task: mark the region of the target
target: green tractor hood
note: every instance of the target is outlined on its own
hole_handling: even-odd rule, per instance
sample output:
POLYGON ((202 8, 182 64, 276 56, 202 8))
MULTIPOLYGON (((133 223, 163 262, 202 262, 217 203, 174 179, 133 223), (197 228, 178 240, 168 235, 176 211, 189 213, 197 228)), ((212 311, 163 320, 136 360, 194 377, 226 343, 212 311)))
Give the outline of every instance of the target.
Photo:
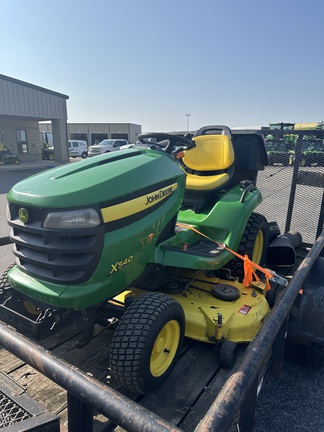
POLYGON ((145 191, 148 187, 148 177, 151 185, 159 185, 168 179, 183 177, 183 184, 185 180, 185 174, 171 158, 163 152, 136 150, 129 149, 121 152, 111 153, 91 159, 58 167, 30 177, 16 184, 8 194, 8 202, 45 208, 68 208, 81 207, 116 199, 141 190, 145 191))
POLYGON ((46 171, 17 183, 8 194, 9 210, 8 224, 12 227, 10 236, 13 242, 18 265, 9 272, 10 283, 18 290, 34 298, 42 299, 45 303, 67 308, 71 307, 79 309, 101 301, 123 290, 142 272, 146 265, 154 260, 156 243, 174 232, 175 218, 181 206, 185 190, 186 174, 172 157, 161 151, 146 149, 130 149, 111 153, 46 171), (96 215, 96 224, 87 226, 87 220, 83 218, 80 223, 79 214, 88 213, 96 215), (49 216, 56 220, 53 225, 47 223, 49 216))

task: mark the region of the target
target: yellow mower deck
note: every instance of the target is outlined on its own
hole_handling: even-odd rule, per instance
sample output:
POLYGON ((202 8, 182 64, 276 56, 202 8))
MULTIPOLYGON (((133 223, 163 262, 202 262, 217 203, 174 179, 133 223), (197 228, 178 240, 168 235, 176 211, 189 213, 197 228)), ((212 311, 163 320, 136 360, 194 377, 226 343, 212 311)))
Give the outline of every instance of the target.
MULTIPOLYGON (((264 282, 252 282, 249 287, 245 287, 241 282, 224 280, 214 277, 207 276, 202 272, 198 274, 190 271, 186 271, 176 275, 182 282, 182 291, 174 293, 163 292, 180 303, 185 313, 185 336, 192 339, 209 343, 218 343, 222 338, 238 343, 248 342, 252 341, 270 311, 269 305, 265 297, 266 289, 264 282), (238 298, 234 300, 222 300, 215 297, 214 288, 221 290, 224 296, 231 296, 233 290, 238 293, 238 298)), ((114 298, 123 303, 125 298, 138 297, 147 292, 133 287, 114 298)))

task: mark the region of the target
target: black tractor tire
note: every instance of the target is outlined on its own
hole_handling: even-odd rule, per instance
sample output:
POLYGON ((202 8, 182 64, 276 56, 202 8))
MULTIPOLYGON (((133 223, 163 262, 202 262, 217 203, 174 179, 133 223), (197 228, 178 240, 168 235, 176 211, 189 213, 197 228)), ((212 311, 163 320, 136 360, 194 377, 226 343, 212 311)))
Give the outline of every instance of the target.
POLYGON ((183 309, 177 301, 163 294, 157 293, 147 293, 137 299, 128 306, 118 324, 110 348, 110 366, 112 374, 122 386, 140 394, 146 394, 151 392, 161 385, 170 375, 179 355, 183 343, 185 327, 185 318, 183 309))
POLYGON ((0 277, 0 288, 1 290, 5 290, 6 288, 10 288, 10 286, 8 278, 8 273, 11 268, 16 264, 14 263, 12 263, 4 272, 0 277))
POLYGON ((311 160, 309 156, 307 155, 302 155, 300 165, 303 167, 307 167, 311 166, 311 160))
MULTIPOLYGON (((20 302, 20 307, 24 309, 24 313, 26 317, 33 319, 35 319, 35 315, 38 316, 40 315, 39 309, 33 304, 30 301, 26 300, 22 302, 20 302)), ((8 277, 8 273, 11 269, 13 267, 17 264, 13 263, 4 271, 4 272, 0 277, 0 289, 3 293, 4 292, 8 289, 12 288, 9 281, 8 277)))
POLYGON ((227 340, 223 340, 221 343, 219 351, 219 359, 221 366, 222 366, 228 369, 232 369, 236 361, 237 355, 237 350, 238 348, 237 343, 227 340))
POLYGON ((48 161, 49 160, 53 161, 54 159, 54 154, 53 153, 49 153, 48 157, 48 161))
MULTIPOLYGON (((252 213, 248 221, 245 229, 237 252, 242 256, 247 255, 255 263, 261 266, 265 265, 268 243, 268 224, 266 219, 263 215, 256 213, 252 213)), ((236 257, 225 266, 230 270, 232 276, 237 277, 241 282, 244 278, 244 263, 242 259, 236 257)))
POLYGON ((324 154, 321 154, 319 157, 317 165, 318 166, 324 167, 324 154))
POLYGON ((290 161, 289 157, 284 157, 283 164, 285 166, 289 166, 290 165, 290 161))

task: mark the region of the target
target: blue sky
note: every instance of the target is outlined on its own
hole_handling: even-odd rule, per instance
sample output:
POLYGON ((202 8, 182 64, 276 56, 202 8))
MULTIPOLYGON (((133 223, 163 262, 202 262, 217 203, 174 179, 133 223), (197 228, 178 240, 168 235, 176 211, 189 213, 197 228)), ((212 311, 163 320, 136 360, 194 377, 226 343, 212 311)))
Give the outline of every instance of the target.
POLYGON ((129 122, 141 124, 144 131, 186 130, 187 124, 186 113, 190 113, 190 129, 194 130, 208 124, 225 124, 231 127, 266 125, 271 121, 312 122, 324 120, 324 0, 136 0, 0 0, 1 13, 0 40, 0 73, 68 95, 68 122, 129 122))

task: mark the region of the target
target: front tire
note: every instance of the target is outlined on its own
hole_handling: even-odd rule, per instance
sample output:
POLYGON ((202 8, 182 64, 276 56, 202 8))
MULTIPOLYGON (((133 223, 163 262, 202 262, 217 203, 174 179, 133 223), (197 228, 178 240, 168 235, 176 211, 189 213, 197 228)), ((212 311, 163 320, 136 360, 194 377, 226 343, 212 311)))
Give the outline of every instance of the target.
POLYGON ((121 385, 137 393, 143 394, 150 393, 158 387, 167 379, 176 363, 184 339, 185 319, 183 309, 177 301, 163 294, 157 293, 147 293, 137 299, 127 307, 116 329, 110 348, 110 365, 112 373, 121 385))
POLYGON ((4 272, 0 277, 0 290, 5 290, 8 288, 10 288, 10 286, 8 278, 8 273, 15 264, 16 263, 12 263, 4 272))

